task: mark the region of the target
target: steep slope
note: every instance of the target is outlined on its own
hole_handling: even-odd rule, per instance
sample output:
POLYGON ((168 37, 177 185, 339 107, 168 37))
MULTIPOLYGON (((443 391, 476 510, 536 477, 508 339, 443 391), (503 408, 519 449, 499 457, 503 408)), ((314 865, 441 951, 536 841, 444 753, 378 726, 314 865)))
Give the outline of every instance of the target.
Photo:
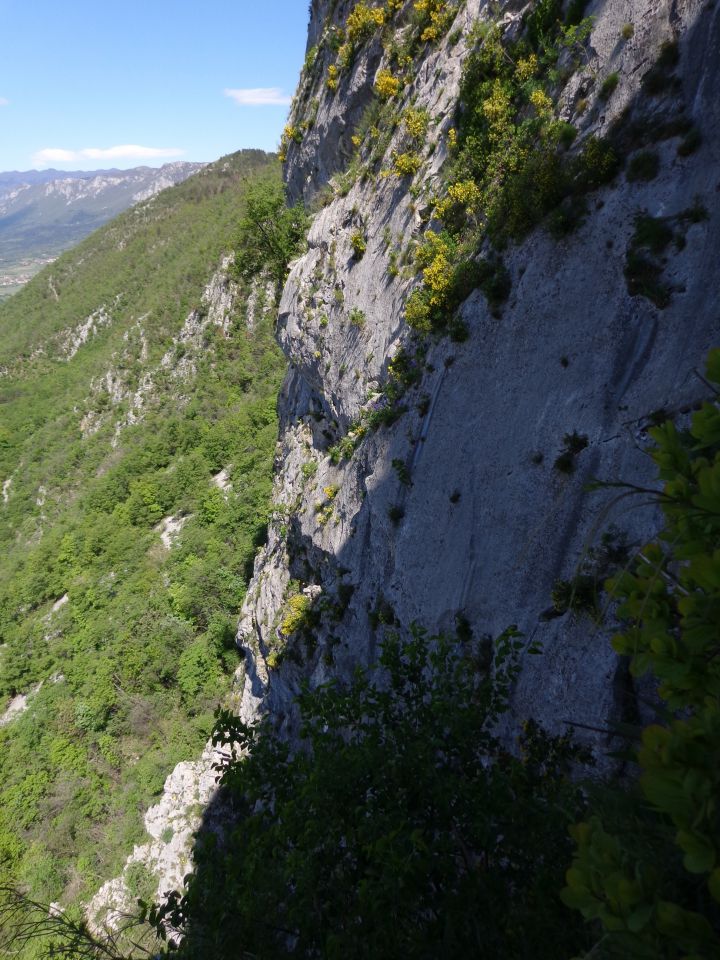
MULTIPOLYGON (((292 267, 280 301, 278 335, 290 366, 280 398, 280 443, 268 542, 259 555, 244 604, 237 639, 243 649, 241 718, 247 722, 265 711, 281 733, 297 733, 296 696, 307 681, 350 680, 357 665, 374 663, 388 628, 406 634, 413 622, 487 653, 489 640, 514 623, 541 652, 527 657, 512 693, 516 714, 563 733, 568 722, 596 749, 602 767, 605 729, 643 710, 626 665, 611 652, 612 602, 603 594, 603 580, 658 529, 655 506, 619 497, 616 489, 588 491, 589 480, 625 481, 645 492, 656 472, 647 456, 649 426, 668 418, 685 426, 690 411, 713 392, 698 371, 720 331, 712 290, 719 240, 717 190, 720 18, 715 8, 696 2, 481 2, 312 0, 306 62, 284 137, 285 176, 291 200, 303 199, 317 210, 306 252, 292 267)), ((342 887, 356 866, 342 816, 339 836, 324 837, 323 797, 316 797, 301 776, 308 821, 282 837, 283 821, 249 817, 251 840, 277 831, 287 847, 269 853, 290 866, 280 878, 303 876, 310 920, 285 926, 283 908, 292 907, 295 886, 268 883, 267 916, 246 911, 280 954, 317 955, 295 932, 307 921, 332 952, 347 932, 357 956, 374 956, 363 935, 374 932, 373 879, 362 876, 365 914, 354 890, 335 917, 322 898, 323 883, 342 887)), ((263 862, 230 843, 227 864, 207 856, 205 877, 189 890, 187 918, 206 924, 187 956, 233 956, 243 947, 233 898, 255 871, 263 886, 263 862)), ((159 815, 171 819, 185 792, 178 785, 186 777, 204 787, 203 773, 213 756, 169 779, 160 805, 147 816, 149 839, 129 860, 121 879, 104 886, 92 909, 130 906, 129 881, 135 863, 153 861, 159 815)), ((338 774, 338 804, 347 804, 348 832, 372 817, 378 792, 338 774)), ((255 810, 298 816, 291 787, 263 795, 255 810)), ((343 712, 339 731, 314 714, 319 729, 353 742, 343 712)), ((478 944, 485 946, 481 903, 473 902, 463 916, 479 914, 478 944)), ((424 807, 423 784, 401 782, 424 807)), ((415 944, 418 956, 438 955, 435 945, 415 944)), ((396 854, 391 842, 378 853, 380 863, 396 854)), ((489 657, 475 656, 477 672, 487 671, 489 657)), ((225 811, 210 802, 208 821, 225 811)))
POLYGON ((442 2, 368 4, 314 0, 306 65, 283 142, 290 196, 323 203, 310 232, 308 253, 295 263, 280 303, 279 338, 291 365, 281 402, 282 471, 275 480, 276 518, 249 591, 238 638, 248 657, 243 716, 268 709, 281 725, 292 720, 291 701, 303 678, 348 677, 357 662, 371 662, 386 626, 419 622, 431 630, 497 635, 512 622, 542 646, 542 655, 528 659, 515 693, 516 710, 559 730, 568 721, 598 728, 637 709, 631 682, 592 615, 605 574, 656 528, 655 512, 586 488, 593 478, 645 485, 653 473, 646 453, 648 425, 665 417, 682 418, 709 390, 697 372, 720 331, 711 291, 720 241, 717 200, 720 14, 700 2, 624 4, 608 0, 585 4, 442 2))
MULTIPOLYGON (((681 426, 710 389, 698 372, 720 329, 711 296, 718 247, 717 190, 720 14, 699 2, 500 3, 393 0, 384 3, 312 0, 307 59, 281 149, 291 201, 303 199, 317 210, 305 254, 293 264, 279 307, 278 335, 290 367, 280 397, 280 432, 270 529, 245 598, 237 639, 245 654, 240 712, 247 721, 266 710, 280 729, 295 731, 294 697, 304 683, 349 678, 358 663, 373 663, 388 626, 404 632, 413 622, 466 639, 497 636, 512 622, 542 651, 526 661, 513 693, 515 712, 561 732, 569 721, 597 748, 608 725, 641 709, 627 667, 610 650, 611 615, 600 625, 603 578, 658 528, 656 509, 617 497, 617 490, 588 491, 593 478, 647 487, 655 473, 647 455, 649 425, 670 417, 681 426)), ((180 880, 176 862, 162 865, 162 825, 179 818, 186 838, 188 796, 210 797, 208 749, 199 762, 178 767, 145 822, 151 838, 133 852, 120 878, 105 885, 91 906, 100 911, 131 906, 139 864, 165 871, 169 884, 180 880)), ((126 390, 111 375, 101 382, 107 400, 87 410, 83 426, 112 440, 120 420, 105 417, 105 405, 133 420, 145 407, 142 379, 126 390)), ((107 326, 101 311, 76 330, 58 324, 46 332, 66 353, 107 326)), ((31 366, 45 361, 18 332, 11 353, 31 366)), ((138 487, 130 509, 156 502, 138 487)), ((57 277, 48 272, 46 295, 57 296, 57 277)), ((27 671, 23 695, 40 676, 27 671)), ((113 302, 109 287, 96 305, 113 302)), ((171 535, 176 509, 162 531, 171 535)))
MULTIPOLYGON (((214 706, 228 689, 235 664, 234 627, 257 545, 263 540, 277 427, 275 404, 284 364, 274 341, 274 290, 264 278, 245 283, 233 268, 234 242, 250 182, 280 184, 276 157, 247 150, 221 159, 179 186, 135 206, 58 260, 0 308, 0 485, 0 882, 19 882, 31 896, 69 904, 90 896, 142 837, 142 816, 176 763, 196 757, 208 737, 214 706)), ((158 844, 175 850, 181 824, 161 828, 158 844)), ((192 797, 182 829, 188 832, 201 797, 192 797)), ((147 889, 147 869, 135 870, 135 892, 147 889)))
POLYGON ((203 164, 178 162, 166 164, 159 168, 141 167, 125 170, 63 173, 59 171, 29 171, 25 173, 0 173, 0 300, 13 294, 47 262, 135 203, 148 199, 158 192, 181 182, 202 169, 203 164))

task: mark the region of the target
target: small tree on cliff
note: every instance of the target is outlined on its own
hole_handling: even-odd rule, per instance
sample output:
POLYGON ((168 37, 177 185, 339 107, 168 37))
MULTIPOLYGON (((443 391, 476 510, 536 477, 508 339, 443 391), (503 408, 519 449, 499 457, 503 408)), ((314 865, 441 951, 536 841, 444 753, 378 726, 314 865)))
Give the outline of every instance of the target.
POLYGON ((309 220, 302 205, 288 206, 281 181, 275 175, 258 178, 248 185, 245 197, 245 213, 240 222, 236 242, 236 269, 239 276, 246 280, 250 280, 268 271, 277 289, 284 283, 289 263, 302 249, 309 220))

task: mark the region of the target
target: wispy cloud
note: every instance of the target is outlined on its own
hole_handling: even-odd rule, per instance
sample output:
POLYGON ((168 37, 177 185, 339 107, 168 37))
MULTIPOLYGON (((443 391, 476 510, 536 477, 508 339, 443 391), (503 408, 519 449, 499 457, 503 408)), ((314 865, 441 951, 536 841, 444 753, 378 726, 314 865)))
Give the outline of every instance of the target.
POLYGON ((10 101, 6 98, 2 97, 0 97, 0 107, 9 105, 10 101))
POLYGON ((80 162, 84 160, 139 160, 177 157, 182 155, 184 150, 176 148, 162 148, 150 147, 132 144, 114 146, 107 148, 86 148, 79 150, 71 150, 59 148, 45 148, 38 151, 32 156, 32 161, 35 166, 44 166, 54 163, 61 163, 80 162))
POLYGON ((289 105, 291 101, 291 97, 285 93, 281 88, 273 87, 269 88, 250 88, 234 89, 226 88, 223 93, 240 105, 246 106, 289 105))

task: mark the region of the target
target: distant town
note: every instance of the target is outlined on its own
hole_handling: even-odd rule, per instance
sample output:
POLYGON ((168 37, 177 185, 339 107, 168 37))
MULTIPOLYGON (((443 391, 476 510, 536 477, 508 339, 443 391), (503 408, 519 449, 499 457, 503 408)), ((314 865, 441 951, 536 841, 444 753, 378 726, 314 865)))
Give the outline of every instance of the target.
POLYGON ((0 301, 4 300, 15 293, 28 282, 45 266, 54 261, 56 257, 27 258, 21 261, 6 261, 0 260, 0 301))

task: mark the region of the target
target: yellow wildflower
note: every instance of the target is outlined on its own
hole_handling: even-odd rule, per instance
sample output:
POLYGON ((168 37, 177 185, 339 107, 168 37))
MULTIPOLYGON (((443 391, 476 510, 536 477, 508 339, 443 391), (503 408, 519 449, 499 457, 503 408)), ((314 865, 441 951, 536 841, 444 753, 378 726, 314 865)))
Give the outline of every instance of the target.
POLYGON ((390 70, 383 69, 378 72, 375 82, 375 90, 380 99, 385 100, 389 99, 397 94, 401 86, 401 82, 399 78, 394 76, 390 70))

